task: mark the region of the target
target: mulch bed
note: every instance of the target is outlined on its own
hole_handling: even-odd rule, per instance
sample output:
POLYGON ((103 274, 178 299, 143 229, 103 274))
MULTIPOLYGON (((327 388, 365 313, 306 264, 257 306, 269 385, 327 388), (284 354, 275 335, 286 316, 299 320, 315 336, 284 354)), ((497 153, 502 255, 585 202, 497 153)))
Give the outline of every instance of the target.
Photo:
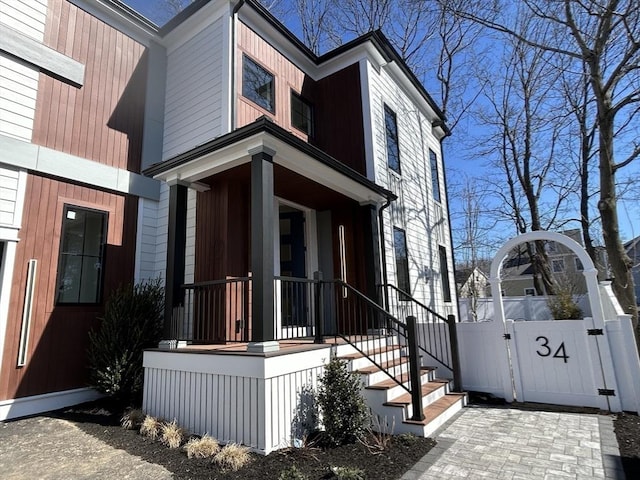
POLYGON ((360 442, 335 448, 322 448, 311 446, 274 452, 266 456, 251 454, 251 461, 247 466, 235 472, 222 472, 209 459, 188 459, 183 449, 169 449, 157 441, 152 441, 131 430, 126 430, 119 425, 120 415, 108 414, 101 404, 90 404, 54 412, 56 417, 72 421, 83 431, 116 448, 121 449, 146 461, 163 466, 172 473, 176 479, 195 479, 264 480, 277 479, 283 471, 294 465, 310 480, 336 478, 330 469, 332 466, 355 467, 363 470, 367 479, 386 480, 398 479, 427 453, 435 444, 434 440, 409 436, 400 436, 392 437, 388 447, 382 452, 376 452, 374 440, 367 441, 369 448, 360 442))
MULTIPOLYGON (((364 471, 367 479, 386 480, 398 479, 428 452, 436 443, 430 439, 402 436, 393 437, 387 449, 382 452, 375 451, 373 439, 368 441, 369 447, 359 443, 333 448, 322 448, 311 446, 274 452, 267 456, 252 454, 250 465, 236 472, 222 472, 209 460, 188 458, 182 449, 169 449, 158 442, 151 441, 141 436, 135 431, 122 429, 119 424, 120 415, 106 412, 103 405, 96 403, 54 412, 54 416, 72 421, 87 433, 116 448, 124 450, 149 462, 161 465, 173 473, 176 479, 196 479, 263 480, 278 479, 280 473, 294 465, 311 480, 336 478, 329 468, 333 466, 357 467, 364 471)), ((640 478, 640 416, 622 413, 614 419, 615 432, 627 478, 640 478)), ((567 407, 554 407, 546 405, 546 409, 582 413, 595 413, 594 409, 582 409, 567 407)), ((517 404, 515 408, 528 408, 545 409, 539 404, 533 405, 517 404)), ((475 399, 477 403, 492 403, 482 399, 475 399)))

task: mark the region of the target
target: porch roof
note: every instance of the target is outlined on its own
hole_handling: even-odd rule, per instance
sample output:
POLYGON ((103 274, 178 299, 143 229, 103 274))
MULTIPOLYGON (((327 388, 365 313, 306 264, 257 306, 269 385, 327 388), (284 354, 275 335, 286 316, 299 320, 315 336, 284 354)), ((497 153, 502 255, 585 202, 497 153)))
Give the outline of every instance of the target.
POLYGON ((198 190, 209 188, 197 182, 209 177, 251 161, 251 155, 258 151, 265 150, 272 154, 274 163, 315 181, 362 204, 377 203, 396 199, 395 195, 316 147, 304 141, 280 127, 264 116, 254 122, 208 142, 167 160, 153 165, 144 171, 146 175, 172 183, 181 183, 198 190))

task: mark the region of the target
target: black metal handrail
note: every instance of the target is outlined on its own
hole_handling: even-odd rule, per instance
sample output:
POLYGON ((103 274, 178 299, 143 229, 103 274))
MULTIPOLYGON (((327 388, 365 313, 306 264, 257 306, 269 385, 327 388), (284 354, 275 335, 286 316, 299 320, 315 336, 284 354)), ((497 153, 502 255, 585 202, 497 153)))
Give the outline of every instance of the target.
POLYGON ((385 290, 385 298, 388 302, 387 310, 398 318, 404 319, 410 316, 415 317, 418 325, 418 344, 421 351, 438 362, 445 367, 453 371, 453 357, 451 347, 451 341, 449 325, 454 320, 440 315, 402 290, 391 284, 381 285, 385 290))

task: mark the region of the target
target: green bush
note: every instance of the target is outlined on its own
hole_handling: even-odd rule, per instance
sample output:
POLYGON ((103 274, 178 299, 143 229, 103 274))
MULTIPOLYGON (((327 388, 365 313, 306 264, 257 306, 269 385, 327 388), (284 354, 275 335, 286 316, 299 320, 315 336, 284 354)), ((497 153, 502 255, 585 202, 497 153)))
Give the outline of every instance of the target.
POLYGON ((113 292, 106 303, 104 315, 98 328, 90 332, 88 353, 89 367, 89 384, 97 390, 109 396, 121 405, 140 405, 143 384, 143 371, 142 362, 144 349, 157 346, 162 334, 164 306, 164 289, 159 280, 139 284, 122 286, 113 292))
POLYGON ((340 445, 354 442, 365 433, 368 417, 368 409, 361 393, 361 382, 358 374, 349 372, 346 363, 340 359, 334 358, 326 365, 324 374, 319 378, 320 383, 318 391, 318 403, 322 416, 322 420, 328 442, 333 445, 340 445))
POLYGON ((336 467, 331 467, 331 469, 337 479, 338 480, 365 480, 366 478, 365 472, 361 469, 356 467, 344 467, 338 466, 336 467))
POLYGON ((281 472, 277 480, 308 480, 309 477, 301 472, 295 465, 294 465, 286 469, 281 472))
POLYGON ((547 303, 554 319, 582 319, 582 311, 576 303, 573 298, 572 292, 568 289, 559 289, 556 295, 549 297, 547 303))

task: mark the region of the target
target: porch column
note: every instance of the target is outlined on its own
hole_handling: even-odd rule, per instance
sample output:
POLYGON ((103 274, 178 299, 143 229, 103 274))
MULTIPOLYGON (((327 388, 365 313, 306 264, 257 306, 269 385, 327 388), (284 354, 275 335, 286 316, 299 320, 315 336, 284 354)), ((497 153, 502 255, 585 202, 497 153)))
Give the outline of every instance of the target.
POLYGON ((276 350, 280 347, 275 341, 274 320, 274 193, 273 162, 274 151, 264 146, 248 151, 252 155, 251 166, 251 237, 252 305, 251 314, 252 329, 251 334, 252 340, 247 350, 261 352, 276 350))
POLYGON ((172 332, 171 324, 173 309, 181 303, 180 288, 184 281, 185 267, 186 225, 187 199, 187 187, 178 183, 170 184, 167 253, 165 288, 165 308, 163 338, 167 340, 173 340, 177 332, 172 332))

